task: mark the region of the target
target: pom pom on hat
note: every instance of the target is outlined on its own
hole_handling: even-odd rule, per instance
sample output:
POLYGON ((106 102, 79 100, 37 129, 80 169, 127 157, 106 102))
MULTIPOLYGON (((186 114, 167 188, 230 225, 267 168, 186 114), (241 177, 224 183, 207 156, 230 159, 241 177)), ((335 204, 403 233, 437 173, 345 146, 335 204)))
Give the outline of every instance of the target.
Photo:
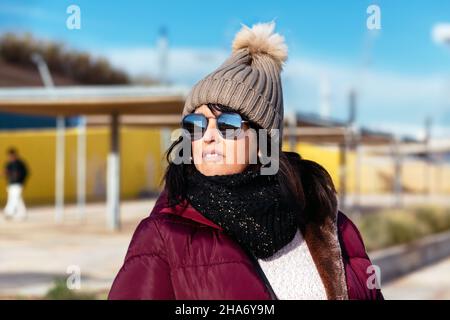
POLYGON ((262 128, 267 129, 271 137, 278 135, 280 142, 283 136, 282 132, 284 111, 281 78, 281 72, 288 55, 288 50, 283 36, 274 32, 275 26, 274 22, 256 24, 251 27, 243 25, 241 30, 237 33, 233 42, 231 56, 215 70, 196 83, 186 98, 183 110, 183 115, 193 112, 199 106, 210 103, 219 104, 226 106, 245 116, 262 128))
POLYGON ((277 33, 274 33, 275 25, 274 21, 267 23, 259 23, 254 25, 250 28, 243 24, 241 30, 236 35, 232 45, 233 53, 241 49, 247 48, 252 56, 256 56, 260 54, 268 54, 281 70, 283 66, 283 63, 287 60, 288 52, 287 44, 285 44, 284 37, 277 33))

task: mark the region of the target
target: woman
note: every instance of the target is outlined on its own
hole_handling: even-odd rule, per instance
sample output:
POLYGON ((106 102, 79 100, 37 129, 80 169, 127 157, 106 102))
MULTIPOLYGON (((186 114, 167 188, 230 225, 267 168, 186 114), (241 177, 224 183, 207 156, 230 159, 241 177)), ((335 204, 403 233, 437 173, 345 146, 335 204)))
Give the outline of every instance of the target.
POLYGON ((287 48, 281 35, 274 33, 274 23, 241 28, 233 43, 233 53, 221 66, 196 84, 186 99, 182 124, 183 133, 167 152, 168 167, 164 179, 166 185, 150 215, 139 224, 131 242, 123 265, 114 282, 109 295, 109 299, 383 299, 380 290, 370 286, 368 269, 371 265, 358 230, 346 216, 338 210, 336 194, 331 178, 324 168, 315 162, 304 160, 296 153, 280 151, 283 125, 283 101, 280 74, 287 55, 287 48))

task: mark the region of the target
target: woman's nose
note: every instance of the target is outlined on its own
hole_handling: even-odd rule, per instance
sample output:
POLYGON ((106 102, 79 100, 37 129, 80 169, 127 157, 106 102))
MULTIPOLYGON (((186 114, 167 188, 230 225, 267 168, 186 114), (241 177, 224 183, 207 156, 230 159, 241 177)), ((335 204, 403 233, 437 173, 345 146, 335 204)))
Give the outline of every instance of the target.
POLYGON ((204 142, 212 142, 217 140, 218 139, 218 135, 219 133, 216 127, 215 120, 216 119, 210 119, 208 125, 207 129, 204 134, 203 138, 204 142))

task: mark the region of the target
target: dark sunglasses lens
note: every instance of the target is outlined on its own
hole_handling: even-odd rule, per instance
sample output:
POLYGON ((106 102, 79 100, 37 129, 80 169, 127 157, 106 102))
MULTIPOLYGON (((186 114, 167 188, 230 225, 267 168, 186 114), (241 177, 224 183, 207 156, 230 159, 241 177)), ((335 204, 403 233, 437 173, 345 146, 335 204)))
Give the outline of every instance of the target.
POLYGON ((190 133, 192 139, 196 140, 201 138, 206 130, 207 126, 207 120, 203 115, 195 114, 191 114, 189 115, 188 115, 183 118, 182 127, 190 133))
POLYGON ((232 138, 236 137, 239 133, 241 128, 242 120, 241 116, 239 114, 235 113, 223 113, 218 117, 217 122, 217 126, 223 137, 228 138, 232 138))

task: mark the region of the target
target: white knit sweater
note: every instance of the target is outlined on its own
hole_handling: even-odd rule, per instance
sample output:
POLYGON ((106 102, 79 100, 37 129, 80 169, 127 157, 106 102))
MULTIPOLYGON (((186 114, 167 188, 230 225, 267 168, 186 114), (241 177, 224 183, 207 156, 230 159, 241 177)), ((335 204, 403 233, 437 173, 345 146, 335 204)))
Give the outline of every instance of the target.
POLYGON ((273 289, 279 300, 302 300, 306 299, 317 300, 327 300, 324 286, 305 241, 300 231, 298 231, 292 241, 282 248, 269 258, 265 259, 257 259, 273 289))

